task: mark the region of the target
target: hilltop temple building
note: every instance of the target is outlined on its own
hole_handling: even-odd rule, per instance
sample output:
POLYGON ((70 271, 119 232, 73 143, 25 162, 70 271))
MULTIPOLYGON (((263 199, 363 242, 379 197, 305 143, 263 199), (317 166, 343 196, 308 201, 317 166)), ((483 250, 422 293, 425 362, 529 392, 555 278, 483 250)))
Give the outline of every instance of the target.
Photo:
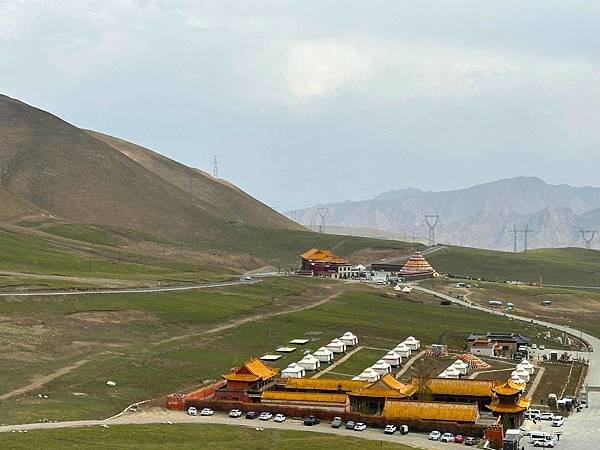
POLYGON ((334 255, 331 250, 318 249, 314 248, 301 255, 302 261, 301 271, 298 273, 316 276, 323 276, 333 278, 350 278, 351 274, 351 264, 344 258, 334 255))

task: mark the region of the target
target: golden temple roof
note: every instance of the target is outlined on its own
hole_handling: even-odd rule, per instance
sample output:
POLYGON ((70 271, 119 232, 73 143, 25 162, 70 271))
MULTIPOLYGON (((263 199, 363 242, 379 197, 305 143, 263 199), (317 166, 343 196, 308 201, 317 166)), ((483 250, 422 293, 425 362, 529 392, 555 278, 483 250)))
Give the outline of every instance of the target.
POLYGON ((515 395, 520 394, 524 391, 525 387, 524 385, 516 384, 513 380, 509 380, 509 381, 493 388, 493 391, 497 394, 505 396, 511 396, 515 395))
POLYGON ((227 380, 236 381, 251 382, 261 380, 267 380, 276 376, 280 370, 274 369, 268 366, 259 359, 252 359, 244 364, 242 367, 235 369, 231 372, 222 376, 227 380))
POLYGON ((263 400, 279 401, 277 400, 286 401, 307 402, 318 403, 338 403, 345 404, 348 398, 346 394, 341 394, 300 392, 276 391, 263 391, 261 398, 263 400))
POLYGON ((506 403, 502 403, 499 398, 494 398, 490 405, 486 405, 489 410, 499 413, 518 413, 526 411, 529 407, 531 403, 531 398, 523 398, 518 400, 516 404, 506 403))
POLYGON ((479 416, 479 413, 477 404, 446 403, 442 402, 421 402, 390 400, 386 400, 382 415, 384 417, 392 419, 410 419, 433 420, 463 422, 476 422, 479 416))
POLYGON ((380 379, 360 389, 350 392, 351 396, 371 397, 388 398, 405 398, 410 396, 415 393, 416 389, 412 384, 405 384, 396 379, 392 374, 386 374, 380 379))
POLYGON ((314 248, 301 255, 301 258, 308 260, 318 261, 322 262, 341 263, 345 263, 348 261, 341 257, 334 255, 331 250, 318 249, 314 248))
POLYGON ((295 379, 297 378, 288 378, 285 384, 286 389, 308 390, 321 391, 347 392, 350 391, 360 389, 367 386, 370 382, 365 381, 341 379, 303 378, 295 379))
MULTIPOLYGON (((492 389, 496 387, 497 382, 492 380, 462 379, 433 378, 426 381, 427 391, 432 394, 441 395, 449 395, 473 397, 492 397, 493 394, 492 389)), ((415 388, 415 393, 419 385, 419 381, 416 377, 412 377, 411 383, 415 388)))

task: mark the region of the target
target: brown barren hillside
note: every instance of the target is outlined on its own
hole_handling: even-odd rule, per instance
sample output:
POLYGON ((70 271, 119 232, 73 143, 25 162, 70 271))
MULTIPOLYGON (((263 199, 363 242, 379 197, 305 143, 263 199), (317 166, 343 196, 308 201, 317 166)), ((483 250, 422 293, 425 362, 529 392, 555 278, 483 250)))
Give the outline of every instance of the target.
POLYGON ((261 228, 299 229, 298 226, 241 191, 143 148, 107 136, 89 133, 70 124, 53 115, 6 96, 0 95, 0 161, 1 173, 0 200, 3 211, 1 219, 7 220, 42 211, 73 222, 106 225, 138 230, 157 236, 176 238, 198 235, 207 240, 219 234, 234 219, 261 228), (191 186, 197 185, 198 189, 188 192, 190 174, 194 175, 191 186))

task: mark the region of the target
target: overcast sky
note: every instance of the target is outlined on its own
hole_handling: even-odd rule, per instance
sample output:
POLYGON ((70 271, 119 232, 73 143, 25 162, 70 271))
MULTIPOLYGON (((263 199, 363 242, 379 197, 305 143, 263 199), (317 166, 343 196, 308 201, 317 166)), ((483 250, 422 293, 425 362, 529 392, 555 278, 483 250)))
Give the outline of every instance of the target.
POLYGON ((210 171, 211 155, 219 154, 221 175, 280 211, 330 201, 367 198, 380 192, 410 186, 432 190, 446 190, 517 175, 536 175, 554 184, 597 185, 600 154, 600 1, 495 1, 297 0, 250 1, 0 0, 0 91, 52 112, 79 126, 98 130, 139 143, 187 164, 210 171))

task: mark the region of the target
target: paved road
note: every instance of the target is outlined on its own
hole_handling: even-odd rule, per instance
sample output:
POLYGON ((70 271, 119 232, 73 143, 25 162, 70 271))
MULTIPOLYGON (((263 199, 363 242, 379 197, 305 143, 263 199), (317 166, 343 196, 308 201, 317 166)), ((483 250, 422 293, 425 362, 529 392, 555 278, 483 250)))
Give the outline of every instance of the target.
POLYGON ((201 284, 192 284, 151 288, 136 288, 114 289, 107 289, 85 290, 75 291, 71 290, 67 291, 26 292, 16 292, 10 293, 4 292, 0 293, 0 297, 27 297, 50 296, 81 295, 112 294, 154 293, 162 292, 181 291, 223 287, 248 284, 254 284, 262 280, 233 280, 229 281, 201 284))
POLYGON ((244 426, 254 428, 306 431, 356 437, 373 441, 401 443, 423 449, 437 450, 448 449, 448 444, 428 440, 427 435, 414 433, 403 436, 398 433, 394 435, 385 435, 381 429, 368 429, 362 432, 356 432, 342 428, 334 429, 324 423, 317 426, 309 427, 304 426, 302 421, 289 419, 283 423, 276 423, 272 421, 247 420, 243 418, 233 419, 221 414, 216 414, 211 417, 189 416, 183 412, 167 411, 162 411, 156 414, 146 413, 130 413, 114 419, 100 420, 92 420, 50 423, 39 423, 5 426, 0 426, 0 433, 24 430, 52 429, 65 428, 122 425, 147 424, 166 424, 170 423, 185 424, 212 424, 244 426))
POLYGON ((454 298, 438 292, 415 285, 415 289, 472 309, 513 319, 536 324, 571 334, 586 341, 595 350, 591 352, 586 352, 585 356, 590 362, 586 381, 590 389, 589 400, 589 408, 584 408, 581 413, 576 413, 566 420, 562 428, 564 435, 560 441, 560 447, 572 450, 588 450, 600 448, 600 441, 597 430, 600 426, 600 339, 567 326, 559 325, 536 319, 501 312, 454 298))

